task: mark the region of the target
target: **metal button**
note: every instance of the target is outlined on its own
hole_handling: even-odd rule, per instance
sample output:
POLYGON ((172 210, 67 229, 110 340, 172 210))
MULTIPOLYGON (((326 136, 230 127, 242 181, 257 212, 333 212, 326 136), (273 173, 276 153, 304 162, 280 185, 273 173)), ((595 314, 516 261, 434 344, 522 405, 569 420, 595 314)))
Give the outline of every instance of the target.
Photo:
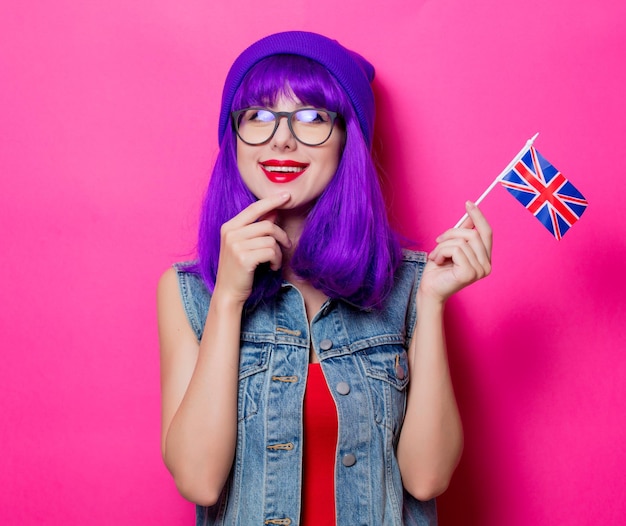
POLYGON ((333 342, 329 339, 324 339, 322 340, 321 340, 319 345, 321 350, 326 351, 332 348, 333 344, 333 342))
POLYGON ((396 375, 399 380, 403 380, 405 377, 405 372, 402 366, 401 365, 397 365, 395 369, 396 369, 396 375))
POLYGON ((345 395, 349 394, 350 390, 350 387, 348 383, 343 381, 336 384, 336 390, 340 395, 345 395))
POLYGON ((347 467, 351 467, 352 466, 356 463, 356 459, 355 455, 351 453, 346 453, 342 458, 342 464, 347 467))

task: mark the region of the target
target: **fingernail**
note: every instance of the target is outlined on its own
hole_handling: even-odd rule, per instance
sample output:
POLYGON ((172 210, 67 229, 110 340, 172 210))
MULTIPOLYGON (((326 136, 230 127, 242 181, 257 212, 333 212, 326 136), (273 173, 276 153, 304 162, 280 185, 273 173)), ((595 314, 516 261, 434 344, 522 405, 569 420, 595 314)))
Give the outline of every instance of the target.
POLYGON ((290 198, 290 194, 288 192, 284 192, 280 194, 280 195, 283 200, 288 200, 286 199, 290 198))
POLYGON ((477 206, 474 203, 468 200, 467 202, 466 200, 466 208, 469 210, 474 208, 477 206))

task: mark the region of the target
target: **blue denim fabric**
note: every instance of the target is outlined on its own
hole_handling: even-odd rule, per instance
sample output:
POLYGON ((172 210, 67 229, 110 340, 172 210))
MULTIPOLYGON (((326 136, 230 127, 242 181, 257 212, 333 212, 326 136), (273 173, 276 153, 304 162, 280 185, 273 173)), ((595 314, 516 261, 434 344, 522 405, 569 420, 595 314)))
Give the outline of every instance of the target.
MULTIPOLYGON (((243 526, 262 525, 300 525, 303 424, 302 411, 311 343, 320 358, 321 366, 337 408, 339 428, 335 467, 336 525, 341 526, 429 526, 437 524, 435 500, 420 502, 404 491, 395 453, 404 414, 409 376, 407 350, 416 320, 415 294, 426 260, 424 253, 405 251, 402 264, 397 273, 395 286, 382 310, 366 311, 340 300, 328 300, 309 325, 302 295, 286 281, 274 302, 260 305, 242 318, 238 406, 238 429, 236 455, 231 474, 218 503, 211 507, 197 506, 197 525, 243 526)), ((184 271, 182 265, 176 265, 184 308, 197 338, 201 338, 211 296, 198 276, 184 271)))

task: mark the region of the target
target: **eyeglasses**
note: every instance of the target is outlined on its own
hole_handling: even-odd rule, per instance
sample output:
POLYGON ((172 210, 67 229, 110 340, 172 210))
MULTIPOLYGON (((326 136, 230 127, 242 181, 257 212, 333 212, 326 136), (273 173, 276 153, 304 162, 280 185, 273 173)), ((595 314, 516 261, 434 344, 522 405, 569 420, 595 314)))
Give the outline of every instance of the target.
POLYGON ((330 138, 338 113, 327 110, 309 107, 299 109, 292 112, 278 112, 265 108, 253 107, 232 112, 231 114, 236 133, 243 142, 249 145, 260 145, 270 140, 277 130, 282 117, 286 117, 289 129, 297 141, 308 146, 318 146, 326 142, 330 138))

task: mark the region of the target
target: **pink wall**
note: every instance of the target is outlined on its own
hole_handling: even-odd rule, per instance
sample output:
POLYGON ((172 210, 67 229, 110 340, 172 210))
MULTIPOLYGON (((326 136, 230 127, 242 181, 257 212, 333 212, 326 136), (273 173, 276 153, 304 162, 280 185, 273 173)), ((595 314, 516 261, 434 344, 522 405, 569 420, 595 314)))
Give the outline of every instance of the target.
POLYGON ((0 15, 0 324, 1 341, 0 508, 4 524, 192 524, 192 507, 179 497, 160 459, 158 361, 154 300, 157 277, 170 263, 192 252, 198 204, 215 154, 218 98, 227 67, 244 45, 271 31, 298 28, 321 31, 364 53, 378 68, 376 88, 380 109, 378 150, 388 170, 388 193, 400 228, 428 250, 437 234, 460 218, 464 199, 476 198, 532 134, 541 131, 536 147, 583 191, 591 204, 583 219, 559 243, 501 188, 493 191, 482 207, 496 230, 493 277, 459 294, 450 304, 450 355, 466 429, 466 452, 449 491, 440 500, 441 525, 616 524, 626 513, 623 476, 626 458, 625 230, 620 191, 624 190, 626 3, 620 0, 578 2, 529 0, 347 1, 326 0, 258 3, 155 0, 84 2, 4 2, 0 15))

